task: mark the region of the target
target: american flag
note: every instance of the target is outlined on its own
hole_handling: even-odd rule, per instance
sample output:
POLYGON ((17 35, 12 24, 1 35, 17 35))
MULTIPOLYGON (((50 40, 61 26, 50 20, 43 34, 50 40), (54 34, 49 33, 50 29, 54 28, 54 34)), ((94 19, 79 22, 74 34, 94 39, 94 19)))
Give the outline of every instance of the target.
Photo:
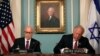
POLYGON ((0 3, 0 48, 1 54, 5 54, 9 53, 9 48, 13 45, 15 38, 14 29, 14 25, 12 17, 12 13, 10 9, 10 4, 9 0, 2 0, 0 3))

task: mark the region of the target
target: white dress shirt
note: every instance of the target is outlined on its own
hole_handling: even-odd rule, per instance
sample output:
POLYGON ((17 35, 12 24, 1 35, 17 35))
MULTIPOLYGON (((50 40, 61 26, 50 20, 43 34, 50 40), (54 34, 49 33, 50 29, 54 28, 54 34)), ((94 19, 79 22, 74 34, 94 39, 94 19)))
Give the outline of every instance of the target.
MULTIPOLYGON (((73 48, 74 50, 74 46, 76 41, 73 37, 73 48)), ((79 45, 79 41, 77 41, 77 47, 79 45)))
POLYGON ((51 20, 52 16, 49 16, 49 20, 51 20))
POLYGON ((28 46, 30 47, 30 45, 31 39, 27 40, 25 37, 25 47, 27 43, 27 41, 29 41, 28 45, 29 44, 28 46))

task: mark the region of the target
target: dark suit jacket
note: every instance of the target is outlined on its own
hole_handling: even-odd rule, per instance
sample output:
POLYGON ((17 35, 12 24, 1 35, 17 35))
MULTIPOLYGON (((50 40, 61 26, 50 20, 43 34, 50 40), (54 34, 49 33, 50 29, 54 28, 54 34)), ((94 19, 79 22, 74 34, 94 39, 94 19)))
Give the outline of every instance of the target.
MULTIPOLYGON (((67 47, 67 48, 72 49, 73 47, 73 35, 71 34, 69 35, 64 35, 58 44, 55 46, 54 51, 55 54, 60 53, 60 49, 67 47)), ((82 36, 80 40, 79 39, 79 43, 78 48, 87 48, 88 49, 88 53, 93 54, 95 54, 95 52, 91 45, 90 44, 87 38, 86 38, 82 36)))
MULTIPOLYGON (((12 46, 11 51, 16 49, 17 48, 22 49, 20 50, 25 50, 25 38, 23 37, 21 38, 19 38, 14 41, 14 45, 12 46)), ((40 42, 34 39, 31 39, 29 50, 32 50, 34 52, 41 52, 40 46, 40 42)))
POLYGON ((48 16, 46 20, 44 17, 43 17, 41 21, 41 27, 60 27, 60 22, 58 18, 54 16, 53 15, 49 21, 49 17, 48 16))

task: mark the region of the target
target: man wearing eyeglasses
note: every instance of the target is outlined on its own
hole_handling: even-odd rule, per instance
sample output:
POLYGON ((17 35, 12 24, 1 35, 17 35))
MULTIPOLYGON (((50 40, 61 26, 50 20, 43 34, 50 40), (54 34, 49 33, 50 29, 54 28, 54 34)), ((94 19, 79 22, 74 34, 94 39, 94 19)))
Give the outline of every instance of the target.
MULTIPOLYGON (((40 43, 40 42, 32 38, 33 32, 34 32, 31 26, 27 26, 24 31, 24 37, 23 37, 16 39, 15 38, 14 44, 11 49, 11 52, 15 52, 15 50, 26 50, 29 52, 40 52, 41 54, 40 43)), ((25 51, 23 51, 23 52, 24 52, 25 51)))

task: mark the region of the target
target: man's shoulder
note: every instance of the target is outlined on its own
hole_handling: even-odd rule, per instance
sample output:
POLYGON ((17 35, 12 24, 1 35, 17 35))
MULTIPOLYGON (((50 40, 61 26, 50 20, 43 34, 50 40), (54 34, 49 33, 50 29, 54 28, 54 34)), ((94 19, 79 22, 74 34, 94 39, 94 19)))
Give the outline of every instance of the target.
POLYGON ((63 37, 68 37, 74 35, 72 34, 66 34, 68 35, 63 35, 63 37))
POLYGON ((72 38, 73 34, 66 34, 68 35, 63 35, 62 38, 64 39, 68 38, 72 38))
POLYGON ((39 41, 33 38, 31 40, 35 42, 41 43, 39 41))
POLYGON ((88 38, 82 36, 81 40, 88 40, 88 38))
POLYGON ((19 37, 21 38, 17 38, 14 40, 23 40, 25 38, 23 37, 19 37))

